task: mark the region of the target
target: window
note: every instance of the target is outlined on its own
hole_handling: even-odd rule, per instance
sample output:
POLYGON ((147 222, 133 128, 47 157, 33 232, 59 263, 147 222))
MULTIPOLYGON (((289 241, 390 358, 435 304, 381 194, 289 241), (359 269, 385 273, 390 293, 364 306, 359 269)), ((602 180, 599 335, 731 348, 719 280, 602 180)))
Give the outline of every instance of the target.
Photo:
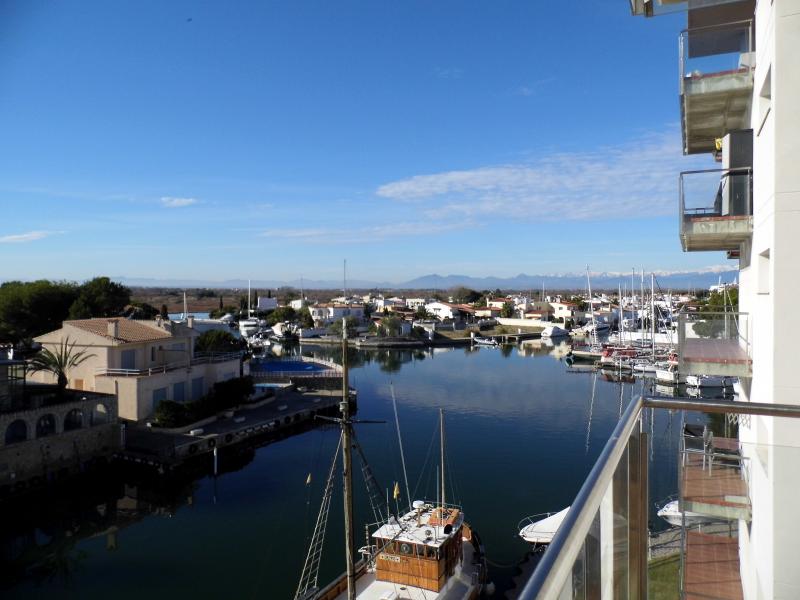
POLYGON ((167 399, 167 389, 165 386, 164 388, 160 388, 153 390, 152 403, 152 410, 155 410, 160 402, 167 399))
POLYGON ((203 395, 204 383, 203 377, 197 377, 192 379, 191 386, 192 384, 191 393, 191 397, 193 401, 200 399, 203 395))
POLYGON ((176 402, 185 402, 185 382, 177 382, 173 384, 173 397, 172 399, 176 402))
POLYGON ((758 287, 758 294, 770 294, 770 250, 768 249, 759 254, 758 259, 757 273, 758 287))
POLYGON ((771 110, 771 66, 770 66, 765 77, 757 100, 758 104, 759 117, 757 135, 760 135, 762 129, 771 110))
POLYGON ((151 347, 150 358, 151 362, 155 362, 156 360, 156 349, 153 345, 153 347, 151 347))
POLYGON ((127 369, 132 370, 136 369, 136 350, 123 350, 121 353, 121 369, 127 369))

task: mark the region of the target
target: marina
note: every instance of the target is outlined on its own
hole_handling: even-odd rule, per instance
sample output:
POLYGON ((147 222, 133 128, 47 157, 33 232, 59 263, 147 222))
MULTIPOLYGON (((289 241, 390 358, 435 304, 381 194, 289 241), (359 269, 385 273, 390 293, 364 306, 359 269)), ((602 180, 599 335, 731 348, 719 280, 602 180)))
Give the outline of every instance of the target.
MULTIPOLYGON (((618 383, 569 373, 550 347, 505 346, 500 349, 458 347, 421 350, 350 350, 350 384, 358 390, 359 418, 386 423, 355 425, 360 443, 370 457, 370 465, 391 498, 395 482, 402 482, 391 392, 395 391, 412 497, 435 491, 436 471, 429 453, 438 433, 438 411, 442 407, 447 415, 447 437, 453 486, 452 502, 468 508, 470 523, 478 527, 488 560, 487 580, 502 594, 509 589, 530 547, 517 534, 516 523, 525 515, 551 510, 554 503, 567 507, 631 397, 642 392, 641 384, 618 383), (548 481, 546 486, 518 486, 514 482, 531 480, 548 481), (495 510, 500 497, 494 490, 502 490, 503 512, 495 510), (557 461, 543 459, 557 454, 557 461)), ((250 595, 264 586, 262 565, 287 576, 269 583, 276 597, 293 596, 328 467, 338 436, 334 425, 322 423, 264 445, 219 449, 219 473, 215 478, 211 454, 199 461, 202 471, 183 483, 179 472, 164 481, 148 471, 143 479, 96 485, 63 503, 74 507, 68 521, 39 521, 33 514, 4 533, 1 544, 16 566, 11 573, 29 572, 55 551, 83 557, 69 572, 69 586, 84 598, 104 598, 111 581, 135 584, 136 593, 179 593, 188 586, 201 586, 210 594, 250 595), (142 574, 134 567, 144 554, 153 558, 168 556, 205 567, 201 570, 142 574), (91 528, 85 520, 103 505, 104 526, 91 528), (233 579, 226 575, 235 568, 241 575, 233 579), (33 555, 12 548, 37 549, 33 555)), ((674 492, 678 481, 674 460, 680 423, 661 415, 652 426, 656 441, 652 449, 654 495, 662 498, 674 492)), ((320 563, 319 582, 334 582, 343 570, 341 505, 338 496, 333 499, 326 545, 330 552, 320 563)), ((3 582, 3 597, 27 597, 32 591, 62 593, 65 579, 35 580, 21 574, 3 582)), ((340 361, 341 349, 303 344, 302 354, 319 359, 340 361)), ((358 493, 353 504, 356 522, 373 522, 365 494, 358 493)), ((397 502, 408 505, 404 490, 397 502)))

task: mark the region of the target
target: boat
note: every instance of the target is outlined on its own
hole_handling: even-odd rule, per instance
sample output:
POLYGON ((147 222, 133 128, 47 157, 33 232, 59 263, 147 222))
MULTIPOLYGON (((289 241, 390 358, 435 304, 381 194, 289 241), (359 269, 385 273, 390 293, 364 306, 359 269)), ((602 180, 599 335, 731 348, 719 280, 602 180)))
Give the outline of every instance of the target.
POLYGON ((725 388, 733 386, 733 378, 729 377, 710 375, 687 375, 685 382, 687 386, 698 388, 725 388))
POLYGON ((239 331, 242 336, 246 338, 250 337, 254 334, 258 332, 261 326, 259 321, 257 318, 251 317, 239 321, 239 331))
MULTIPOLYGON (((415 500, 403 514, 390 515, 390 507, 367 464, 362 450, 356 440, 351 421, 347 369, 347 330, 343 327, 343 401, 340 405, 342 418, 334 419, 341 427, 340 440, 330 469, 320 510, 294 600, 373 600, 412 598, 428 600, 476 600, 482 591, 486 572, 486 563, 479 538, 466 521, 462 508, 446 501, 444 413, 440 409, 439 428, 441 464, 437 474, 437 501, 415 500), (337 460, 341 448, 344 463, 345 545, 346 572, 322 589, 318 587, 318 576, 333 483, 336 479, 337 460), (368 486, 370 503, 379 522, 367 527, 367 544, 358 550, 362 560, 355 562, 352 487, 352 448, 357 451, 368 486)), ((408 502, 409 493, 398 423, 397 429, 408 502)), ((394 489, 394 499, 397 504, 401 490, 396 482, 394 489)))
POLYGON ((539 547, 549 545, 557 531, 570 509, 570 506, 555 513, 543 513, 527 517, 518 523, 519 536, 525 541, 532 544, 536 550, 539 547))
POLYGON ((676 526, 691 525, 695 525, 707 521, 708 517, 704 515, 690 511, 680 511, 679 500, 671 500, 666 503, 657 511, 657 515, 669 523, 676 526))
POLYGON ((671 364, 668 367, 656 369, 655 374, 656 380, 663 383, 668 383, 674 385, 680 383, 680 375, 677 368, 677 365, 671 364))
POLYGON ((473 343, 477 345, 487 346, 491 346, 496 347, 500 345, 497 341, 491 338, 487 338, 479 336, 473 336, 472 339, 473 343))
POLYGON ((541 337, 546 339, 551 338, 564 337, 569 335, 568 331, 557 326, 547 326, 541 333, 541 337))

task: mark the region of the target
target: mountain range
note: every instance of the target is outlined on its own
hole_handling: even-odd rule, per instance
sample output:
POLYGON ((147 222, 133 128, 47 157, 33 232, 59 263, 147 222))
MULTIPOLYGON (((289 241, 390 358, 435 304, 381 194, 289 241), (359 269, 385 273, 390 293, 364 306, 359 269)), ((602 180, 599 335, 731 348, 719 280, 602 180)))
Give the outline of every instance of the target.
MULTIPOLYGON (((583 290, 586 286, 586 273, 532 275, 522 274, 507 278, 491 276, 477 277, 455 274, 447 275, 429 274, 404 282, 371 281, 367 280, 347 280, 347 289, 411 289, 444 290, 460 286, 478 290, 492 289, 517 290, 539 290, 543 287, 552 290, 583 290)), ((706 288, 721 281, 726 283, 735 281, 738 273, 734 267, 713 267, 696 271, 655 272, 656 282, 662 290, 673 289, 706 288)), ((132 278, 119 276, 111 278, 129 286, 150 287, 207 288, 224 288, 245 289, 248 285, 248 280, 234 279, 222 281, 191 279, 164 279, 132 278)), ((290 287, 310 289, 343 289, 342 281, 300 279, 294 280, 251 280, 250 284, 253 289, 272 289, 282 287, 290 287)), ((616 289, 620 285, 631 285, 631 273, 617 273, 604 272, 591 274, 593 289, 616 289)), ((633 283, 637 288, 641 283, 641 272, 633 276, 633 283)), ((649 287, 649 273, 645 273, 645 287, 649 287)))

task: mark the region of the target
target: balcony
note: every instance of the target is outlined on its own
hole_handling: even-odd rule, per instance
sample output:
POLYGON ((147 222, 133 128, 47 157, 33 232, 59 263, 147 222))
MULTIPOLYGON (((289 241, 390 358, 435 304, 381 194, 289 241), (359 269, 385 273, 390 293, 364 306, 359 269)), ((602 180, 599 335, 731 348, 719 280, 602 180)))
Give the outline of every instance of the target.
POLYGON ((679 182, 679 228, 681 243, 684 251, 714 251, 739 252, 741 244, 752 237, 753 226, 752 207, 752 171, 748 168, 743 169, 718 169, 681 172, 679 182))
MULTIPOLYGON (((629 0, 632 15, 648 17, 659 16, 684 11, 696 11, 701 10, 715 13, 724 12, 739 5, 746 4, 751 4, 753 0, 633 0, 629 0)), ((752 8, 749 13, 752 14, 752 8)))
POLYGON ((181 369, 187 369, 197 365, 213 364, 236 360, 237 362, 241 357, 241 353, 237 352, 198 352, 191 358, 141 369, 131 369, 100 367, 96 369, 95 374, 97 376, 136 377, 144 377, 151 376, 155 374, 165 373, 181 369))
POLYGON ((689 315, 685 313, 679 315, 678 328, 678 340, 679 372, 683 375, 708 375, 726 377, 752 377, 751 345, 749 341, 749 314, 729 312, 727 313, 704 313, 689 315))
MULTIPOLYGON (((700 435, 686 437, 682 446, 679 502, 680 524, 656 542, 674 554, 649 560, 648 523, 653 499, 649 497, 649 433, 654 411, 681 411, 721 415, 740 424, 740 437, 751 437, 760 429, 759 439, 767 441, 766 427, 786 432, 788 440, 796 440, 800 406, 762 403, 640 397, 631 401, 572 504, 570 510, 518 598, 526 600, 666 597, 738 600, 744 597, 742 581, 752 582, 779 563, 777 559, 757 560, 761 552, 792 552, 798 527, 792 499, 800 460, 800 446, 779 446, 753 441, 745 443, 736 438, 714 438, 705 427, 700 435), (665 557, 681 566, 665 584, 674 588, 652 593, 647 583, 652 569, 658 569, 665 557), (785 503, 773 502, 771 494, 788 494, 785 503), (673 544, 676 531, 681 544, 673 544)), ((792 561, 782 561, 780 568, 786 597, 796 597, 797 582, 792 561)))
POLYGON ((750 114, 754 81, 755 54, 752 20, 686 29, 679 37, 680 94, 683 146, 684 154, 692 154, 718 151, 716 140, 733 130, 747 129, 750 125, 750 114))

